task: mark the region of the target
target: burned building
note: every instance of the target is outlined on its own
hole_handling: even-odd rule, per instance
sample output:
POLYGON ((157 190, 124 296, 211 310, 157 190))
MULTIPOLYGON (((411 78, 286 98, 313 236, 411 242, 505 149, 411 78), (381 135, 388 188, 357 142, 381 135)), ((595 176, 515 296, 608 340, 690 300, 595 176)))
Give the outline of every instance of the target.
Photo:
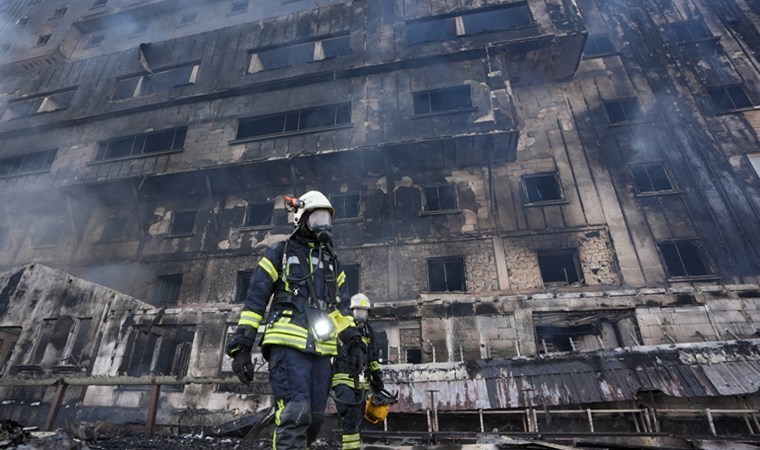
POLYGON ((266 248, 293 230, 282 197, 319 188, 336 207, 336 242, 351 288, 372 298, 390 384, 400 391, 399 418, 436 412, 424 430, 452 429, 467 416, 483 431, 623 431, 760 435, 757 392, 760 369, 760 80, 760 3, 752 0, 382 0, 217 0, 9 0, 3 3, 0 50, 0 269, 0 368, 3 415, 52 424, 66 420, 144 420, 148 405, 158 401, 158 424, 173 426, 214 426, 272 403, 267 394, 221 383, 230 373, 221 349, 236 320, 251 274, 266 248), (167 381, 160 393, 128 379, 167 381))

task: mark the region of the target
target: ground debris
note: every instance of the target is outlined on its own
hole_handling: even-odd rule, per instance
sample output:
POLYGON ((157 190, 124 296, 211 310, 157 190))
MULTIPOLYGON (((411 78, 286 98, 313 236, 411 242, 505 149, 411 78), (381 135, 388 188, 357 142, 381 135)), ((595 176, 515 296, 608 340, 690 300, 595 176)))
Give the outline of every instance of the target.
MULTIPOLYGON (((260 439, 252 442, 237 438, 209 436, 201 434, 163 435, 146 438, 142 432, 109 430, 103 433, 99 433, 97 440, 88 442, 90 450, 135 450, 150 449, 173 450, 236 450, 263 450, 272 448, 271 439, 260 439)), ((332 450, 340 447, 321 440, 310 447, 315 450, 332 450)))

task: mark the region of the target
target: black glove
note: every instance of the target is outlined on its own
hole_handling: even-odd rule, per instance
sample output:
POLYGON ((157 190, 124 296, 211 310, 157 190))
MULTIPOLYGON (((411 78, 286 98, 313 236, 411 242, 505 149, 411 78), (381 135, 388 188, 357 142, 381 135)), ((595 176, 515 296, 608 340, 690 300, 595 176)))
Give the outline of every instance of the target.
POLYGON ((384 383, 382 379, 382 374, 380 370, 376 370, 370 373, 370 383, 375 392, 378 392, 384 389, 384 383))
POLYGON ((251 356, 251 351, 255 342, 256 332, 252 327, 239 327, 226 346, 226 351, 227 355, 233 358, 232 365, 233 372, 243 384, 249 385, 253 380, 254 372, 254 367, 251 356))

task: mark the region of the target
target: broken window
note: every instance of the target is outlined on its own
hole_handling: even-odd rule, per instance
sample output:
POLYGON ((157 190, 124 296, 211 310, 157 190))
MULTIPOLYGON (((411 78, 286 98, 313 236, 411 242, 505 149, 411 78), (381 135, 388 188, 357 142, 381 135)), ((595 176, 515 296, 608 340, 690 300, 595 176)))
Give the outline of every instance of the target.
POLYGON ((453 111, 472 108, 470 85, 413 93, 414 113, 416 115, 453 111))
POLYGON ((651 164, 647 165, 637 166, 631 168, 637 193, 646 193, 666 191, 672 191, 674 187, 668 172, 664 164, 651 164))
POLYGON ((193 210, 191 211, 184 211, 174 212, 169 232, 170 235, 187 235, 193 233, 197 211, 193 210))
POLYGON ((341 266, 341 270, 345 273, 346 279, 345 283, 350 296, 352 296, 360 292, 360 280, 361 268, 359 264, 347 264, 341 266))
POLYGON ((464 258, 460 257, 445 257, 443 258, 434 258, 428 259, 428 268, 429 292, 466 292, 464 258))
POLYGON ((266 116, 240 120, 236 139, 244 139, 262 136, 285 134, 312 129, 317 130, 346 124, 350 124, 351 118, 350 103, 312 108, 266 116))
POLYGON ((448 40, 460 36, 486 32, 504 31, 511 28, 532 24, 528 6, 524 1, 517 4, 502 6, 485 10, 471 11, 458 15, 422 19, 407 22, 407 39, 409 44, 415 44, 424 42, 448 40))
POLYGON ((251 278, 253 274, 253 271, 248 270, 244 271, 237 271, 236 282, 235 303, 244 303, 247 298, 248 290, 250 286, 251 278))
POLYGON ((101 237, 101 242, 114 242, 121 241, 125 235, 126 226, 128 219, 126 215, 122 214, 112 214, 105 219, 103 230, 101 237))
POLYGON ((229 14, 237 14, 246 12, 248 10, 248 6, 249 2, 246 0, 244 1, 237 1, 232 3, 229 14))
POLYGON ((537 253, 538 262, 542 278, 544 285, 570 285, 583 283, 582 270, 581 272, 576 249, 563 249, 561 250, 539 250, 537 253))
POLYGON ((77 367, 81 365, 83 351, 86 343, 92 320, 92 318, 77 318, 72 328, 64 350, 63 363, 73 365, 77 367))
POLYGON ((57 153, 56 149, 22 155, 19 155, 0 159, 0 177, 28 174, 48 171, 51 167, 57 153))
POLYGON ((4 373, 7 365, 12 355, 19 337, 22 329, 19 327, 0 327, 0 374, 4 373))
POLYGON ((16 25, 20 26, 24 26, 28 23, 29 19, 29 16, 23 16, 25 17, 21 17, 16 21, 16 25))
POLYGON ((612 124, 622 123, 634 121, 640 118, 641 112, 637 98, 634 97, 628 98, 609 101, 604 102, 604 107, 610 122, 612 124))
POLYGON ((28 364, 35 365, 41 365, 43 362, 45 354, 53 336, 56 325, 57 319, 44 319, 38 326, 30 359, 28 360, 28 364))
POLYGON ((540 203, 561 201, 564 199, 563 194, 558 176, 556 172, 532 175, 527 175, 522 178, 526 204, 536 204, 540 203))
POLYGON ((8 120, 35 114, 68 109, 70 106, 77 88, 67 89, 67 90, 17 101, 9 102, 7 107, 2 116, 2 120, 8 120))
POLYGON ((337 219, 347 219, 359 217, 360 205, 360 194, 340 194, 331 196, 331 203, 335 211, 334 218, 337 219))
POLYGON ((194 326, 142 326, 133 328, 131 347, 125 372, 130 376, 157 375, 167 375, 182 377, 186 375, 189 364, 189 359, 195 334, 194 326))
POLYGON ((583 53, 585 58, 590 58, 607 55, 615 53, 615 49, 607 34, 600 34, 596 35, 590 35, 587 40, 583 53))
POLYGON ((693 21, 687 21, 671 24, 669 28, 669 38, 671 42, 678 43, 685 43, 696 42, 714 37, 701 21, 693 21))
POLYGON ((669 278, 692 277, 710 275, 710 272, 702 257, 702 251, 697 240, 676 240, 667 242, 658 242, 657 245, 664 262, 669 278))
POLYGON ((96 161, 137 156, 155 153, 183 150, 187 131, 187 127, 179 128, 116 138, 106 141, 100 143, 98 151, 96 155, 96 161))
POLYGON ((68 9, 68 7, 67 6, 63 6, 56 9, 55 10, 51 18, 58 18, 63 17, 66 13, 68 9))
POLYGON ((179 24, 184 25, 192 23, 196 21, 198 12, 193 11, 193 12, 186 13, 182 14, 180 20, 179 24))
POLYGON ((754 105, 746 93, 742 85, 732 85, 730 86, 726 86, 708 87, 707 89, 715 108, 719 112, 724 112, 748 108, 750 108, 754 105))
POLYGON ((196 81, 199 69, 199 64, 188 64, 168 69, 167 69, 148 74, 118 79, 111 98, 113 100, 122 100, 168 90, 177 87, 192 84, 196 81))
POLYGON ((456 190, 455 185, 446 185, 442 186, 427 187, 423 188, 423 209, 425 212, 446 211, 452 211, 458 209, 456 190))
POLYGON ((418 328, 410 329, 407 328, 399 330, 400 360, 399 362, 403 363, 418 364, 422 363, 422 354, 420 330, 418 328))
POLYGON ((307 42, 290 44, 274 48, 255 50, 250 51, 248 73, 254 73, 265 70, 296 66, 315 61, 320 61, 350 54, 349 34, 342 34, 307 42))
POLYGON ((180 290, 182 284, 183 274, 171 274, 171 275, 158 276, 158 282, 154 291, 153 304, 157 306, 174 305, 178 303, 180 290))
POLYGON ((43 222, 38 224, 38 238, 36 243, 38 247, 51 247, 58 246, 66 230, 67 223, 65 219, 52 216, 46 218, 43 222))
POLYGON ((244 227, 271 226, 274 209, 274 203, 272 202, 265 203, 249 204, 247 208, 244 224, 244 227))
POLYGON ((622 311, 615 310, 611 311, 565 312, 538 312, 533 314, 533 320, 536 332, 537 349, 539 354, 548 354, 556 352, 585 351, 593 351, 603 349, 610 349, 640 345, 639 333, 637 328, 633 311, 628 310, 622 311))
POLYGON ((95 47, 100 46, 103 42, 105 38, 105 35, 99 34, 100 35, 95 35, 90 38, 88 42, 87 47, 95 47))
POLYGON ((47 44, 50 39, 52 35, 50 34, 45 34, 43 35, 38 35, 36 41, 36 45, 43 45, 47 44))

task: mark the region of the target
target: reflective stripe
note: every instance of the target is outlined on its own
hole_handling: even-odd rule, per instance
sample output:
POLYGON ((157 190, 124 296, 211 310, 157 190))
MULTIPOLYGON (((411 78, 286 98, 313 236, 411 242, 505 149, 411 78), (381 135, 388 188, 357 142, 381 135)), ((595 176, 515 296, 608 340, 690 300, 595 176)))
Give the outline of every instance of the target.
POLYGON ((381 369, 380 363, 377 361, 371 361, 369 364, 369 370, 372 372, 376 371, 381 369))
POLYGON ((267 333, 264 337, 262 345, 280 345, 294 348, 300 350, 306 350, 306 339, 295 338, 279 334, 271 334, 267 333))
POLYGON ((352 377, 345 373, 335 373, 332 378, 332 386, 333 388, 339 385, 345 385, 352 389, 355 389, 355 385, 354 381, 352 377))
POLYGON ((247 311, 243 310, 241 314, 238 324, 240 326, 250 326, 255 329, 259 329, 258 328, 263 318, 261 315, 252 311, 247 311))
MULTIPOLYGON (((275 424, 278 428, 281 423, 281 414, 285 407, 284 403, 284 399, 279 399, 276 404, 275 424)), ((274 450, 276 450, 277 446, 276 442, 277 440, 277 432, 276 428, 273 434, 273 438, 272 445, 274 450)))
POLYGON ((337 342, 338 341, 332 340, 327 342, 323 342, 315 341, 315 348, 316 352, 322 355, 338 355, 337 342))
POLYGON ((275 332, 276 334, 281 332, 306 339, 308 336, 308 330, 295 324, 279 321, 274 323, 267 329, 267 333, 275 332))
POLYGON ((258 264, 258 265, 268 273, 273 283, 276 282, 279 276, 278 273, 273 264, 268 258, 262 257, 258 264))
POLYGON ((348 450, 359 449, 361 445, 361 439, 359 433, 355 433, 353 434, 344 434, 342 437, 342 449, 348 450))
POLYGON ((346 275, 344 271, 341 271, 337 278, 336 283, 337 281, 337 286, 340 287, 345 283, 346 279, 346 275))

